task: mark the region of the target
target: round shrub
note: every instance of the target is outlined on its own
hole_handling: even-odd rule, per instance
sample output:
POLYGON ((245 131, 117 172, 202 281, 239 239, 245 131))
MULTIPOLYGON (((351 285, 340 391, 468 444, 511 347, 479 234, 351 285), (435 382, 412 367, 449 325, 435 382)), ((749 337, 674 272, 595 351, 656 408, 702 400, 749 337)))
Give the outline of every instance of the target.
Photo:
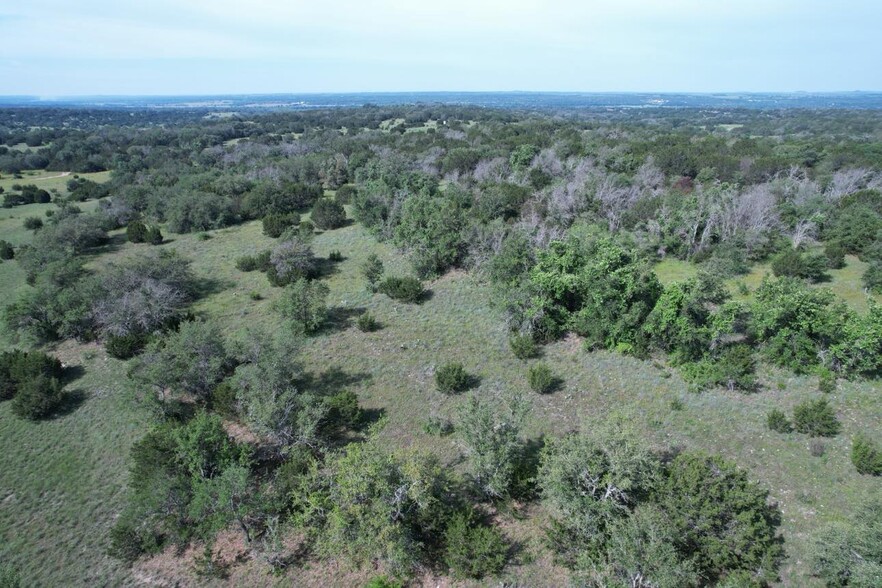
POLYGON ((263 231, 265 235, 274 238, 280 237, 285 230, 300 223, 300 215, 296 213, 280 214, 279 213, 266 215, 262 220, 263 231))
POLYGON ((312 221, 308 220, 300 222, 297 234, 300 238, 309 240, 313 238, 316 226, 312 221))
POLYGON ((43 220, 37 217, 28 217, 24 220, 23 225, 25 229, 35 231, 43 227, 43 220))
POLYGON ((60 380, 63 371, 60 361, 53 357, 42 352, 37 351, 27 352, 19 350, 13 350, 0 354, 0 400, 8 399, 14 397, 21 385, 40 376, 44 376, 60 380))
POLYGON ((861 433, 856 436, 853 441, 851 456, 851 460, 858 472, 865 475, 882 476, 882 449, 869 437, 861 433))
POLYGON ((36 420, 47 416, 59 405, 62 395, 61 385, 58 379, 41 374, 34 378, 19 384, 15 397, 12 402, 12 412, 21 417, 32 420, 36 420))
POLYGON ((468 385, 468 376, 462 364, 458 362, 452 362, 444 365, 438 368, 435 373, 435 380, 438 390, 445 393, 451 393, 460 392, 466 389, 468 385))
POLYGON ((829 242, 824 249, 824 254, 827 259, 828 268, 833 269, 842 269, 845 265, 845 258, 846 250, 840 243, 834 242, 829 242))
POLYGON ((501 533, 493 527, 475 524, 469 514, 459 513, 452 517, 445 533, 445 561, 456 578, 465 578, 480 579, 486 576, 498 574, 504 566, 507 558, 508 547, 501 533))
POLYGON ((136 332, 125 335, 118 336, 112 335, 108 336, 105 344, 105 348, 108 354, 117 359, 125 360, 134 356, 144 348, 148 340, 147 336, 141 333, 136 332))
POLYGON ((378 330, 380 326, 379 323, 371 313, 365 312, 358 317, 356 324, 358 329, 363 332, 372 332, 378 330))
POLYGON ((835 391, 837 386, 835 374, 830 370, 825 368, 819 369, 819 375, 818 388, 820 392, 829 394, 835 391))
POLYGON ((238 270, 243 272, 260 271, 267 271, 270 267, 270 262, 271 252, 267 250, 261 253, 254 255, 247 255, 237 258, 235 265, 238 270))
POLYGON ((794 427, 798 432, 808 434, 813 437, 826 436, 834 436, 839 433, 841 426, 832 408, 825 398, 814 400, 808 400, 801 403, 794 408, 793 421, 794 427))
POLYGON ((776 277, 786 276, 806 279, 814 282, 823 280, 826 276, 826 270, 830 264, 824 255, 802 253, 792 248, 788 248, 774 257, 771 262, 771 268, 776 277))
POLYGON ((238 412, 238 402, 236 396, 236 388, 228 379, 220 383, 211 391, 209 399, 209 407, 215 412, 223 416, 230 418, 235 417, 238 412))
POLYGON ((767 414, 767 425, 770 430, 780 433, 790 433, 792 430, 792 425, 784 412, 778 409, 774 409, 767 414))
POLYGON ((346 219, 346 214, 342 205, 338 201, 327 199, 320 199, 315 204, 312 210, 311 219, 316 227, 323 230, 335 229, 344 226, 346 219))
POLYGON ((357 194, 358 192, 356 187, 350 184, 346 184, 338 188, 335 194, 335 200, 341 204, 349 204, 357 194))
POLYGON ((549 392, 553 389, 555 382, 551 369, 545 363, 539 363, 530 367, 528 371, 527 377, 530 388, 535 392, 542 394, 549 392))
POLYGON ((368 282, 370 291, 375 292, 378 290, 378 286, 384 273, 384 264, 376 254, 370 254, 361 266, 361 272, 368 282))
POLYGON ((403 588, 404 584, 401 582, 384 575, 372 577, 365 586, 365 588, 403 588))
POLYGON ((8 242, 4 240, 0 240, 0 259, 5 260, 9 260, 14 258, 14 249, 12 245, 8 242))
POLYGON ((509 342, 509 347, 516 358, 524 360, 536 357, 538 354, 538 347, 531 334, 515 334, 510 337, 509 342))
POLYGON ((126 230, 127 240, 132 243, 144 243, 147 239, 148 233, 148 229, 143 222, 135 220, 129 223, 126 230))
POLYGON ((339 250, 335 250, 330 252, 328 257, 329 261, 337 263, 343 261, 344 257, 339 250))
POLYGON ((329 422, 339 427, 352 427, 356 425, 361 418, 361 410, 359 406, 357 396, 354 392, 347 390, 343 390, 327 398, 325 402, 328 412, 326 417, 329 422))
POLYGON ((163 243, 164 237, 161 232, 158 226, 154 226, 148 229, 146 237, 146 241, 152 245, 159 245, 163 243))
POLYGON ((878 293, 882 292, 882 260, 873 260, 867 268, 862 278, 864 284, 867 289, 873 292, 878 293))
POLYGON ((384 279, 378 286, 378 291, 386 295, 395 300, 411 303, 420 303, 425 295, 425 291, 421 281, 412 277, 397 277, 391 276, 384 279))

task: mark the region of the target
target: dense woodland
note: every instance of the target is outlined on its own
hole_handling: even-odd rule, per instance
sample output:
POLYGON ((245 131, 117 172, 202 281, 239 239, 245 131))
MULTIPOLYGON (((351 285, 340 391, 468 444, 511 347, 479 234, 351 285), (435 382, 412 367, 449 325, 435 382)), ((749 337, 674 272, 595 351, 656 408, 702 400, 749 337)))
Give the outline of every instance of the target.
MULTIPOLYGON (((126 504, 107 533, 108 554, 130 566, 170 550, 197 547, 192 574, 210 583, 236 572, 219 554, 218 536, 234 531, 263 572, 286 575, 296 568, 337 564, 368 571, 370 587, 402 586, 433 574, 464 582, 491 582, 526 557, 501 523, 508 517, 532 519, 543 535, 528 557, 550 559, 574 585, 655 587, 776 585, 789 545, 773 490, 737 462, 712 452, 649 443, 625 416, 577 430, 527 435, 532 399, 555 394, 566 383, 550 364, 549 345, 576 340, 585 356, 608 351, 658 366, 698 395, 721 389, 744 398, 774 394, 763 370, 809 377, 816 387, 791 411, 774 407, 765 424, 770 433, 818 440, 843 434, 834 392, 847 382, 878 384, 882 367, 882 245, 882 118, 877 111, 601 110, 536 113, 451 106, 418 105, 254 114, 177 110, 4 109, 0 118, 0 173, 15 183, 2 190, 4 208, 44 204, 45 213, 21 219, 30 242, 0 242, 2 264, 17 264, 26 282, 16 299, 6 301, 2 320, 16 343, 0 356, 0 396, 19 420, 51 419, 65 403, 67 375, 52 350, 65 341, 99 344, 109 356, 125 362, 119 376, 152 419, 131 448, 126 504), (458 439, 462 462, 380 440, 387 419, 373 418, 347 386, 317 386, 301 353, 306 341, 321 340, 339 317, 329 302, 328 281, 345 254, 316 255, 315 238, 356 224, 407 257, 409 269, 392 271, 374 254, 361 263, 358 279, 372 296, 431 308, 433 283, 450 273, 465 272, 485 289, 506 332, 506 351, 525 365, 525 390, 506 390, 492 402, 466 365, 438 357, 430 376, 438 392, 458 399, 453 416, 426 420, 425 434, 458 439), (167 244, 192 233, 210 248, 219 230, 256 222, 273 245, 223 262, 246 274, 260 272, 278 293, 270 307, 272 327, 256 326, 232 337, 224 322, 194 311, 194 303, 224 286, 192 271, 193 259, 167 244), (849 259, 860 260, 866 310, 856 310, 826 286, 849 259), (64 191, 42 189, 25 174, 29 170, 71 172, 64 191), (673 259, 695 270, 688 277, 663 284, 654 268, 673 259), (771 270, 752 291, 741 279, 760 264, 771 270), (107 250, 135 246, 134 254, 101 262, 107 250), (109 170, 107 183, 82 177, 109 170)), ((852 433, 849 472, 872 480, 875 496, 852 506, 854 521, 829 521, 814 529, 806 578, 827 586, 882 586, 882 422, 852 433)), ((387 327, 368 311, 351 321, 363 337, 387 327)))

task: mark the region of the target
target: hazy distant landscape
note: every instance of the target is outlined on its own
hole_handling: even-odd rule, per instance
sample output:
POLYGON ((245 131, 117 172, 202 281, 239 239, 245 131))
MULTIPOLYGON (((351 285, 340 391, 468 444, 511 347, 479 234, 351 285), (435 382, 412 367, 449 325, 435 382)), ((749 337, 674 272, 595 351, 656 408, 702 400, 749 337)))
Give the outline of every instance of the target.
POLYGON ((228 110, 278 110, 353 107, 367 105, 435 104, 468 105, 495 108, 530 110, 571 110, 613 108, 694 108, 776 109, 797 108, 826 109, 877 109, 882 108, 882 93, 865 92, 817 93, 614 93, 540 92, 385 92, 381 93, 356 93, 189 96, 108 96, 56 97, 0 96, 0 105, 17 106, 64 106, 114 108, 160 108, 228 110))

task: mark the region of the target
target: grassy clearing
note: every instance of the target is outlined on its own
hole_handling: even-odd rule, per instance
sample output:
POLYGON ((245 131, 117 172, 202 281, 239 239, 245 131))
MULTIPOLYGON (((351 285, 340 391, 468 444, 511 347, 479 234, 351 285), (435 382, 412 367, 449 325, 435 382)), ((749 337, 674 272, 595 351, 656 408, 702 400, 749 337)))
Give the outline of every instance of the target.
MULTIPOLYGON (((23 225, 24 220, 29 217, 37 217, 46 222, 46 211, 54 209, 56 205, 50 204, 29 204, 7 208, 0 207, 0 237, 16 246, 30 243, 33 237, 32 231, 26 230, 23 225)), ((90 212, 98 208, 98 200, 92 200, 75 204, 84 212, 90 212)))
MULTIPOLYGON (((828 288, 851 308, 858 312, 867 312, 870 299, 882 303, 882 296, 866 292, 862 281, 862 277, 868 265, 852 255, 847 255, 845 268, 828 271, 831 280, 812 285, 817 288, 828 288)), ((746 300, 750 299, 751 293, 757 289, 766 275, 772 275, 771 266, 765 262, 753 266, 747 275, 735 277, 727 281, 731 294, 735 299, 746 300), (746 295, 738 289, 742 283, 749 291, 746 295)), ((699 272, 696 266, 688 262, 672 258, 668 258, 656 264, 653 268, 663 285, 693 277, 699 272)))
MULTIPOLYGON (((530 394, 525 377, 529 364, 512 356, 501 317, 490 301, 490 290, 465 272, 452 272, 427 285, 432 294, 422 305, 405 305, 367 291, 358 267, 370 253, 378 253, 390 274, 409 274, 409 264, 394 248, 376 241, 357 224, 316 235, 313 249, 321 258, 338 249, 344 257, 326 276, 332 319, 323 332, 305 342, 301 360, 323 386, 355 390, 365 408, 389 419, 381 435, 393 447, 432 450, 453 467, 463 468, 462 450, 455 436, 433 437, 421 429, 429 415, 454 419, 464 395, 443 395, 434 388, 434 366, 459 360, 478 381, 473 393, 502 399, 514 390, 528 394, 534 406, 525 433, 533 439, 593 425, 615 414, 624 414, 654 447, 698 449, 725 455, 749 470, 781 505, 788 558, 781 570, 783 585, 812 585, 806 561, 808 538, 824 521, 846 518, 859 498, 879 489, 877 480, 856 474, 848 458, 851 437, 859 430, 878 437, 882 432, 882 406, 877 382, 841 383, 830 399, 843 423, 843 434, 825 442, 825 455, 813 458, 805 435, 779 435, 765 429, 765 415, 774 406, 789 412, 798 401, 817 396, 817 379, 764 368, 761 374, 763 389, 752 396, 719 390, 691 395, 677 375, 660 364, 606 352, 587 354, 575 336, 544 347, 542 359, 564 383, 550 395, 530 394), (353 326, 357 315, 368 309, 384 328, 364 334, 353 326), (671 406, 674 399, 683 402, 679 411, 671 406)), ((123 391, 124 366, 92 348, 70 345, 57 351, 85 367, 85 374, 69 387, 87 392, 81 407, 55 420, 34 425, 9 417, 7 406, 0 406, 0 447, 9 448, 0 479, 1 527, 5 532, 0 558, 12 553, 13 561, 42 584, 125 584, 126 572, 103 555, 106 531, 120 504, 128 446, 141 434, 146 418, 123 391)), ((268 248, 274 241, 262 235, 259 221, 213 232, 207 241, 196 235, 171 235, 164 248, 177 249, 194 261, 194 271, 211 282, 208 295, 196 304, 197 313, 222 321, 232 338, 250 327, 283 328, 270 306, 282 290, 270 287, 263 273, 240 273, 234 266, 235 258, 268 248)), ((524 517, 500 515, 502 529, 538 559, 527 558, 504 571, 503 581, 537 586, 566 584, 566 574, 538 550, 544 512, 532 505, 524 517)), ((314 565, 292 571, 284 582, 303 585, 342 583, 353 579, 350 569, 314 565)), ((15 264, 1 264, 0 293, 8 299, 20 286, 15 264)), ((125 243, 94 259, 93 264, 108 263, 151 247, 125 243)), ((663 283, 688 276, 688 267, 668 260, 658 269, 663 283)), ((849 268, 859 277, 860 269, 851 260, 832 283, 846 289, 849 268)), ((260 575, 250 563, 246 584, 260 575)))
POLYGON ((76 175, 81 178, 88 179, 97 183, 103 183, 109 180, 111 172, 107 171, 101 172, 74 174, 70 172, 59 172, 40 170, 22 171, 22 178, 14 178, 13 176, 4 174, 0 179, 0 187, 7 191, 11 190, 13 185, 18 184, 24 185, 33 184, 48 191, 55 189, 63 195, 67 194, 66 183, 76 175))
POLYGON ((66 385, 70 399, 68 413, 44 422, 32 423, 12 416, 8 402, 0 404, 0 445, 3 449, 3 466, 0 472, 0 560, 18 567, 29 586, 78 586, 123 585, 129 582, 129 570, 105 554, 108 544, 108 530, 123 504, 129 446, 142 435, 147 422, 146 416, 124 389, 121 363, 108 358, 98 346, 66 344, 54 350, 72 372, 83 374, 66 385))

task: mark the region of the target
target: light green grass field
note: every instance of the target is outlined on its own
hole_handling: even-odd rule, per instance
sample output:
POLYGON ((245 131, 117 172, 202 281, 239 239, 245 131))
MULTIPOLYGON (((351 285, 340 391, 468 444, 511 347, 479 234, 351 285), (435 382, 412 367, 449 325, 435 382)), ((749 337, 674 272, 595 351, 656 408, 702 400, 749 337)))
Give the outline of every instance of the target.
POLYGON ((11 190, 13 185, 18 184, 24 185, 33 184, 40 188, 50 191, 56 189, 63 195, 67 194, 66 186, 68 181, 72 179, 74 175, 100 183, 108 181, 110 177, 110 171, 100 172, 74 174, 70 172, 53 172, 42 170, 26 171, 22 172, 22 178, 15 178, 11 175, 3 174, 0 178, 0 187, 7 191, 11 190))
MULTIPOLYGON (((868 265, 855 256, 847 255, 845 268, 828 270, 831 280, 811 285, 812 287, 829 289, 855 311, 864 312, 868 311, 870 299, 882 303, 882 296, 866 292, 862 279, 868 265)), ((773 274, 768 263, 755 264, 747 275, 735 277, 727 281, 731 293, 735 299, 746 300, 750 298, 750 294, 758 288, 764 276, 773 274), (746 294, 739 292, 738 284, 744 284, 750 291, 746 294)), ((697 267, 692 263, 672 258, 668 258, 656 264, 654 270, 663 285, 693 277, 698 273, 697 267)))
MULTIPOLYGON (((338 249, 345 257, 327 278, 332 319, 326 330, 305 342, 300 361, 323 383, 355 390, 364 407, 389 417, 381 434, 391 447, 432 450, 455 468, 463 469, 462 449, 455 436, 438 438, 424 433, 421 426, 430 415, 455 418, 463 395, 445 396, 434 389, 433 368, 446 361, 459 361, 480 380, 473 393, 499 399, 516 390, 528 395, 533 406, 525 434, 532 438, 559 435, 623 413, 653 447, 698 449, 725 455, 749 470, 751 477, 763 483, 784 511, 783 531, 788 557, 781 570, 784 586, 813 585, 806 559, 809 538, 822 522, 846 518, 860 498, 880 489, 878 479, 857 475, 848 458, 852 436, 859 431, 882 435, 882 400, 877 382, 842 382, 830 398, 843 424, 843 434, 826 442, 823 457, 812 457, 807 436, 774 434, 765 428, 766 413, 775 406, 788 411, 799 401, 817 396, 817 379, 763 368, 761 392, 750 395, 717 390, 691 395, 677 374, 656 363, 607 352, 587 354, 575 336, 545 347, 543 359, 564 382, 554 393, 542 396, 529 393, 525 376, 529 363, 516 360, 509 351, 502 316, 492 304, 490 288, 459 270, 427 284, 433 295, 421 305, 401 304, 367 291, 358 267, 372 251, 382 258, 389 274, 408 273, 407 259, 387 244, 378 243, 358 225, 318 234, 312 247, 321 258, 338 249), (366 309, 384 325, 380 331, 362 334, 352 323, 366 309), (684 404, 681 410, 671 408, 675 398, 684 404)), ((87 392, 82 406, 54 420, 33 425, 11 417, 7 406, 0 406, 0 446, 7 457, 0 473, 0 521, 4 530, 0 559, 9 558, 39 585, 120 584, 131 580, 123 569, 103 555, 107 528, 120 505, 127 449, 145 428, 147 419, 124 391, 124 366, 90 346, 64 345, 58 351, 67 361, 82 363, 86 373, 69 387, 87 392)), ((196 235, 171 235, 163 248, 176 249, 193 260, 195 272, 214 282, 213 292, 194 306, 197 313, 220 321, 233 339, 251 326, 284 329, 271 304, 282 291, 269 285, 263 273, 240 273, 234 266, 235 258, 268 248, 274 241, 262 235, 260 223, 211 232, 211 239, 202 240, 196 235), (251 300, 251 291, 261 294, 261 300, 251 300)), ((502 515, 502 528, 534 555, 507 569, 501 580, 534 586, 564 584, 566 575, 535 547, 541 536, 542 508, 530 507, 528 518, 502 515)), ((14 264, 1 264, 0 295, 8 299, 20 287, 14 264)), ((128 244, 93 261, 96 265, 121 259, 151 246, 128 244)), ((316 566, 291 571, 284 583, 304 585, 316 582, 316 566)), ((667 261, 658 270, 664 282, 688 276, 688 269, 667 261)), ((346 569, 323 569, 324 583, 346 582, 346 569)))

